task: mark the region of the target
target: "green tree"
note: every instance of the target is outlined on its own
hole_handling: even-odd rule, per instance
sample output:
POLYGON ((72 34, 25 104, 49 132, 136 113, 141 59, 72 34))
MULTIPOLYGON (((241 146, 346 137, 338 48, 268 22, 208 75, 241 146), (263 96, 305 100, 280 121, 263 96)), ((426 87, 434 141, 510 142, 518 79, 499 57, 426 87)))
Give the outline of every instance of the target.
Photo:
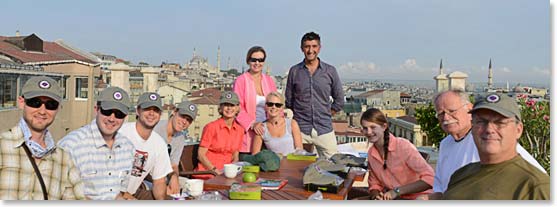
POLYGON ((416 117, 417 121, 421 127, 421 130, 427 134, 430 144, 435 144, 435 146, 439 146, 440 141, 446 136, 446 133, 440 128, 439 123, 436 117, 435 109, 432 103, 431 103, 426 106, 416 108, 416 117))
POLYGON ((523 95, 519 97, 519 105, 521 109, 521 114, 523 125, 523 132, 519 142, 545 169, 550 174, 550 109, 548 101, 536 101, 533 99, 529 99, 523 95))

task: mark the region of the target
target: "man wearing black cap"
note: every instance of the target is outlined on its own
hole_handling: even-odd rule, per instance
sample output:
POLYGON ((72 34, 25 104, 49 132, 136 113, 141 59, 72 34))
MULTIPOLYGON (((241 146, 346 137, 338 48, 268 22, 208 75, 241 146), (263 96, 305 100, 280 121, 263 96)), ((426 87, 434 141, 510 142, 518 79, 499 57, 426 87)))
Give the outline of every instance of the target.
POLYGON ((481 98, 475 103, 473 108, 470 112, 472 116, 472 133, 481 161, 468 164, 456 171, 451 177, 447 190, 444 194, 444 199, 459 200, 475 200, 479 199, 490 200, 545 200, 550 199, 550 180, 548 175, 539 170, 520 156, 517 152, 516 147, 523 130, 520 112, 515 100, 503 94, 493 93, 481 98))
POLYGON ((155 126, 154 131, 160 135, 166 141, 171 162, 174 174, 171 178, 170 185, 169 194, 179 193, 179 182, 173 179, 178 179, 179 175, 179 171, 178 167, 185 144, 185 137, 188 133, 184 131, 188 128, 195 118, 197 113, 197 106, 189 101, 184 99, 173 111, 168 120, 162 120, 155 126))
POLYGON ((135 149, 133 143, 118 131, 123 124, 129 112, 129 108, 131 104, 128 94, 122 89, 118 87, 109 87, 102 91, 97 99, 97 104, 93 107, 96 115, 94 120, 89 124, 71 132, 58 142, 58 146, 68 151, 81 173, 81 177, 85 185, 85 195, 94 200, 135 199, 127 192, 127 185, 134 157, 135 149))
POLYGON ((62 200, 84 199, 83 186, 78 169, 67 152, 55 146, 54 140, 47 128, 52 124, 60 107, 62 91, 57 82, 49 77, 41 76, 29 79, 22 88, 22 96, 18 97, 18 106, 23 112, 23 116, 17 125, 8 131, 0 133, 0 200, 40 200, 44 199, 53 200, 62 200))
MULTIPOLYGON (((172 173, 172 169, 166 143, 160 135, 152 132, 157 123, 159 122, 162 111, 162 101, 159 94, 150 92, 146 92, 139 97, 136 109, 137 111, 137 120, 135 123, 131 122, 125 124, 120 131, 129 139, 130 139, 136 148, 132 170, 128 187, 128 192, 134 194, 134 197, 141 200, 148 200, 152 199, 163 200, 166 196, 166 176, 170 173, 172 173), (149 173, 153 179, 153 186, 152 191, 147 191, 139 187, 149 173)), ((177 179, 175 179, 178 187, 177 179)))

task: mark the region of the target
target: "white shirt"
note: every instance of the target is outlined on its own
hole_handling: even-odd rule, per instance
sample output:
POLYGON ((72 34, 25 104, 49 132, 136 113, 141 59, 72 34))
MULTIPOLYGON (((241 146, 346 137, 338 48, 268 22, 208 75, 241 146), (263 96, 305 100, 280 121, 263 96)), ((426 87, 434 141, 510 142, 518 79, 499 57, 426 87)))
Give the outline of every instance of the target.
POLYGON ((134 160, 129 182, 128 187, 128 193, 134 194, 145 178, 149 173, 154 180, 162 178, 173 171, 171 165, 166 143, 158 133, 152 132, 149 138, 145 141, 137 132, 135 122, 128 122, 122 126, 119 132, 125 135, 134 145, 136 149, 134 156, 134 160))
MULTIPOLYGON (((434 179, 433 192, 445 192, 447 188, 452 174, 460 168, 470 163, 480 161, 478 152, 471 133, 469 132, 464 138, 457 142, 450 134, 441 141, 439 155, 437 162, 434 179)), ((546 172, 540 164, 519 144, 517 144, 517 150, 518 154, 531 164, 544 172, 546 172)))
POLYGON ((257 95, 256 98, 256 122, 262 122, 266 120, 265 103, 266 101, 265 96, 261 96, 257 95))

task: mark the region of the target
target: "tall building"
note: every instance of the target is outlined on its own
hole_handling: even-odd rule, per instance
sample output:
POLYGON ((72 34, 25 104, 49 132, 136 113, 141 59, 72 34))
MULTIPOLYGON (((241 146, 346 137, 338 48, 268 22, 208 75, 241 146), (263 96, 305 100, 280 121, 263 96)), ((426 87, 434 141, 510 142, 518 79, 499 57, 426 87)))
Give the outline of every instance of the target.
POLYGON ((493 89, 493 78, 492 65, 491 58, 489 62, 488 81, 488 90, 493 89))
POLYGON ((447 90, 449 86, 448 81, 447 75, 444 73, 442 60, 441 58, 439 70, 439 74, 438 75, 434 77, 434 79, 436 82, 436 89, 437 93, 447 90))
MULTIPOLYGON (((26 36, 0 36, 0 59, 9 62, 16 63, 24 66, 20 68, 12 68, 13 70, 6 70, 1 75, 2 78, 9 77, 11 81, 4 85, 2 90, 10 90, 10 94, 5 94, 4 97, 15 97, 20 96, 21 87, 32 75, 46 75, 55 77, 58 80, 64 91, 61 110, 57 114, 56 120, 51 127, 55 139, 59 139, 68 132, 78 128, 90 122, 93 117, 93 102, 96 90, 97 83, 95 80, 100 77, 100 60, 95 56, 87 52, 82 51, 59 40, 53 42, 45 41, 35 34, 31 34, 26 36), (35 67, 39 69, 31 69, 35 67)), ((16 107, 0 110, 0 117, 15 117, 13 110, 17 111, 16 107)), ((18 119, 4 119, 0 125, 0 130, 5 130, 6 125, 10 127, 16 124, 18 119)))
POLYGON ((465 91, 466 89, 466 80, 468 76, 468 75, 462 72, 458 71, 451 72, 450 74, 445 74, 443 67, 442 60, 441 60, 439 72, 439 74, 433 78, 436 82, 436 92, 439 93, 447 90, 458 89, 465 91))

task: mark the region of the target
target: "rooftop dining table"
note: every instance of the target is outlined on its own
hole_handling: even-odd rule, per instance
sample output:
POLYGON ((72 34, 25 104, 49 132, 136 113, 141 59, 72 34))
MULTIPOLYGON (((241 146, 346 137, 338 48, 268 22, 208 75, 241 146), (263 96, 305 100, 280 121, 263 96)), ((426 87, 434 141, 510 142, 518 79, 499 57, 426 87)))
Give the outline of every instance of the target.
MULTIPOLYGON (((262 171, 257 174, 258 178, 275 179, 288 179, 288 184, 279 190, 262 190, 262 200, 304 200, 314 193, 315 193, 304 188, 303 179, 304 169, 314 161, 308 161, 290 160, 282 158, 279 170, 274 172, 264 172, 262 171)), ((233 178, 227 178, 223 175, 219 175, 204 182, 204 191, 218 191, 226 196, 228 195, 227 191, 233 183, 242 183, 242 173, 233 178)), ((362 181, 366 172, 361 172, 349 171, 347 178, 344 181, 343 187, 336 193, 326 193, 322 192, 324 199, 337 200, 342 200, 346 199, 348 193, 352 187, 354 181, 362 181)))

